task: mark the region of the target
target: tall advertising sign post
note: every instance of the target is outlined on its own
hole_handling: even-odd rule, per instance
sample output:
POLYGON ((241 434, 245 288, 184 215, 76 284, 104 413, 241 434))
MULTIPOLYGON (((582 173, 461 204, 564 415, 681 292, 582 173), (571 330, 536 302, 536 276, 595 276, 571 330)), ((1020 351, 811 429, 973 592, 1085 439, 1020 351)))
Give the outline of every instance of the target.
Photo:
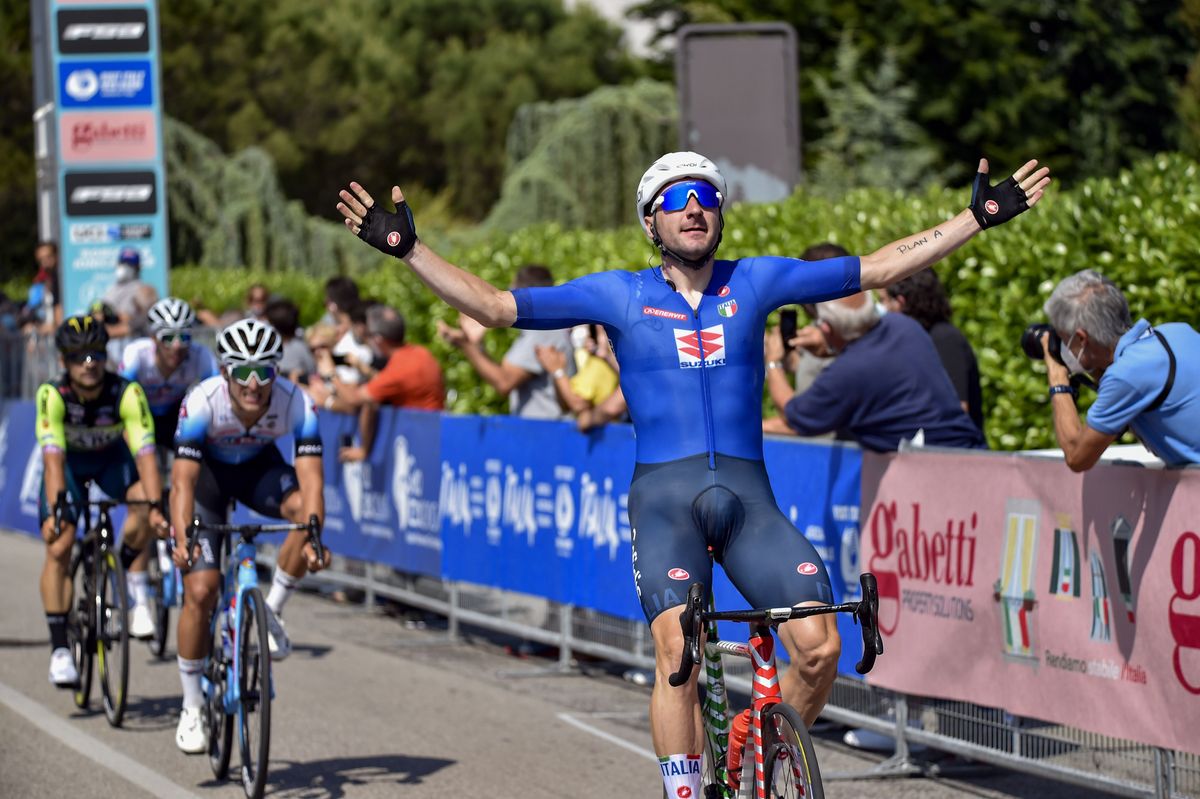
POLYGON ((159 43, 155 0, 130 1, 118 5, 81 0, 50 0, 48 5, 57 128, 58 206, 63 303, 66 314, 83 312, 115 282, 115 270, 121 250, 132 247, 140 255, 141 280, 156 287, 161 295, 167 294, 168 252, 165 171, 163 160, 161 97, 158 56, 159 43))

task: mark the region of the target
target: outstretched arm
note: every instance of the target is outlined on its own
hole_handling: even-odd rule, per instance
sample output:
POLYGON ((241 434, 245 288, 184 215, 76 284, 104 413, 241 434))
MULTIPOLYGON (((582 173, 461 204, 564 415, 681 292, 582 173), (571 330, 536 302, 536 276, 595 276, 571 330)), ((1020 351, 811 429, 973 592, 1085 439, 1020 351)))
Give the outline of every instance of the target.
POLYGON ((1041 198, 1050 180, 1048 167, 1037 168, 1038 161, 1030 160, 1014 173, 1011 179, 994 187, 988 185, 988 161, 981 158, 972 199, 971 206, 942 224, 891 243, 870 254, 861 258, 860 282, 862 289, 880 288, 890 285, 939 261, 967 242, 984 228, 1000 224, 1036 204, 1041 198))
POLYGON ((410 212, 398 186, 392 186, 392 198, 397 206, 397 213, 390 214, 375 206, 375 200, 358 182, 351 182, 349 190, 339 191, 341 201, 337 205, 349 230, 381 251, 404 260, 433 292, 451 306, 489 327, 510 327, 517 319, 516 302, 511 292, 498 289, 477 276, 447 261, 417 239, 410 212))

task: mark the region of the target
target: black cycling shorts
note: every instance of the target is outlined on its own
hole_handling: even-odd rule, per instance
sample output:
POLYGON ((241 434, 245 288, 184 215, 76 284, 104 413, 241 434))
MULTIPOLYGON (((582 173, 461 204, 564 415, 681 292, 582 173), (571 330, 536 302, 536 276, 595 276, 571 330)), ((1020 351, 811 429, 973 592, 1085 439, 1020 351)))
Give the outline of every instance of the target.
MULTIPOLYGON (((128 491, 139 479, 135 461, 123 439, 99 451, 66 451, 64 471, 68 501, 63 516, 63 522, 75 524, 86 497, 82 487, 85 481, 94 482, 110 499, 125 500, 128 491)), ((44 472, 39 497, 39 523, 53 515, 53 498, 45 497, 44 472)))
POLYGON ((711 587, 712 559, 721 564, 730 579, 752 608, 785 607, 811 601, 833 603, 833 593, 826 569, 814 547, 778 509, 763 462, 717 455, 715 471, 709 469, 707 454, 665 463, 637 464, 629 495, 629 516, 633 534, 633 563, 635 582, 643 612, 650 623, 665 610, 684 603, 689 586, 696 581, 711 587))
MULTIPOLYGON (((228 506, 234 500, 268 518, 282 519, 281 506, 289 494, 300 488, 294 468, 288 464, 275 446, 268 446, 250 460, 237 464, 227 464, 207 458, 201 461, 201 467, 195 490, 195 514, 204 522, 217 524, 226 523, 228 506)), ((198 536, 200 556, 193 566, 193 571, 219 569, 219 554, 223 534, 203 529, 198 536)))

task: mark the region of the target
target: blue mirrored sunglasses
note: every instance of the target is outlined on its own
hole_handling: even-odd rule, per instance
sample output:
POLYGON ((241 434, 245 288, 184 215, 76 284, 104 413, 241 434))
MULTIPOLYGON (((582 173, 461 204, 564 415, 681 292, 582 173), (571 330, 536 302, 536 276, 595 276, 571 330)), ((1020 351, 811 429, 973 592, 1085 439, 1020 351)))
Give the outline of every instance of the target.
POLYGON ((168 345, 176 344, 183 345, 191 344, 192 336, 190 332, 182 331, 168 331, 164 330, 156 333, 156 338, 161 342, 168 345))
POLYGON ((695 197, 701 207, 709 209, 720 208, 723 197, 714 186, 705 181, 699 180, 692 180, 678 183, 668 187, 655 199, 653 209, 668 212, 675 212, 684 209, 689 201, 690 197, 695 197))

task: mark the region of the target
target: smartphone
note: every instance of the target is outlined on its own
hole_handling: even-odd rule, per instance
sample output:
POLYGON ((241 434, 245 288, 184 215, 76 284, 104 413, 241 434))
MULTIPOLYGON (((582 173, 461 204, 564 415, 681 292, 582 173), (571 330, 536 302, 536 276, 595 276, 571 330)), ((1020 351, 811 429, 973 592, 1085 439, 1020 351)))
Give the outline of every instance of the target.
POLYGON ((345 355, 341 354, 333 354, 331 357, 334 364, 338 366, 343 366, 347 364, 347 360, 345 355))
POLYGON ((791 340, 795 337, 797 330, 797 311, 793 308, 785 308, 780 311, 780 333, 784 344, 785 352, 792 350, 791 340))

